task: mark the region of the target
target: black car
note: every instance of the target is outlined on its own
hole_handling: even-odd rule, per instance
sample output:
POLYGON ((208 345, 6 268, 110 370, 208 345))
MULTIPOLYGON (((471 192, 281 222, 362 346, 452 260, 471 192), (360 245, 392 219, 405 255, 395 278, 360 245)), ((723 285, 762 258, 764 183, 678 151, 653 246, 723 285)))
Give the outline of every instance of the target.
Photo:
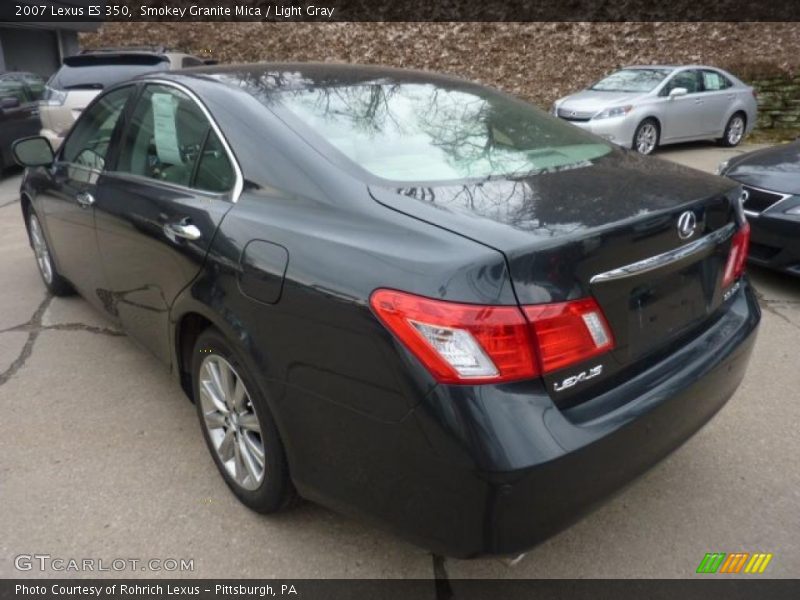
POLYGON ((210 451, 227 484, 246 506, 267 513, 287 506, 297 494, 342 511, 367 515, 437 552, 460 556, 521 551, 554 533, 677 447, 716 413, 736 389, 745 372, 761 314, 743 269, 748 230, 741 208, 741 188, 728 180, 625 151, 506 95, 459 79, 412 71, 342 65, 264 64, 161 73, 108 89, 85 111, 54 158, 42 137, 16 144, 17 156, 30 167, 22 184, 22 210, 44 281, 56 295, 76 289, 170 366, 195 404, 210 451))
POLYGON ((720 165, 719 172, 743 185, 745 196, 744 209, 751 227, 751 237, 749 260, 754 264, 782 271, 800 277, 800 140, 790 143, 755 151, 738 156, 720 165))
POLYGON ((41 98, 44 90, 44 79, 35 74, 26 72, 0 72, 0 176, 7 167, 15 164, 11 150, 12 144, 17 139, 35 135, 39 132, 40 124, 38 102, 41 98))

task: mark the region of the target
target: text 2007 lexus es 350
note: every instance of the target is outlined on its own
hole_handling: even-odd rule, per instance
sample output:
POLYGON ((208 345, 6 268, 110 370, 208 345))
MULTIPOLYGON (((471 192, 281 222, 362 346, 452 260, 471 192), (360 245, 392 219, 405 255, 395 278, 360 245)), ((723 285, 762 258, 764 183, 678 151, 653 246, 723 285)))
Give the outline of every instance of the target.
POLYGON ((55 156, 41 137, 16 143, 16 158, 28 167, 21 189, 24 218, 44 281, 55 295, 76 289, 170 366, 195 404, 209 450, 227 484, 245 505, 263 513, 282 509, 298 494, 336 509, 370 517, 436 552, 457 556, 520 552, 556 532, 681 444, 711 418, 733 393, 744 374, 761 314, 744 272, 749 234, 737 183, 626 151, 497 91, 449 77, 410 71, 340 65, 262 64, 155 74, 107 89, 86 109, 55 156))

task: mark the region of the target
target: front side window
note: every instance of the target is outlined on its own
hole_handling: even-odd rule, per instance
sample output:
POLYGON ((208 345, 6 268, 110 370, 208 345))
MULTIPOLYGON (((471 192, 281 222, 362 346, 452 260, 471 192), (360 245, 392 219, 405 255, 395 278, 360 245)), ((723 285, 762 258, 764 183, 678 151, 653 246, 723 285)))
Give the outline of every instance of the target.
POLYGON ((252 93, 267 103, 272 102, 300 127, 321 137, 351 161, 374 176, 396 182, 447 181, 498 176, 520 176, 542 171, 576 167, 611 152, 611 147, 602 140, 554 118, 529 105, 484 88, 474 86, 454 87, 424 82, 389 83, 380 81, 346 85, 307 87, 279 92, 266 98, 254 88, 252 93))
POLYGON ((730 81, 721 74, 715 71, 704 70, 702 71, 703 85, 705 91, 718 91, 726 89, 732 85, 730 81))
POLYGON ((693 70, 687 70, 676 74, 667 84, 664 89, 663 94, 668 95, 671 90, 678 88, 685 88, 688 94, 696 93, 702 90, 701 82, 697 71, 693 70))
POLYGON ((234 174, 229 158, 200 107, 188 96, 179 90, 168 86, 155 84, 147 86, 138 101, 132 115, 130 124, 122 141, 117 171, 172 184, 215 192, 229 191, 233 186, 234 174))
POLYGON ((78 119, 64 145, 61 159, 66 162, 93 169, 100 170, 104 168, 110 142, 117 124, 133 87, 129 86, 112 91, 100 98, 78 119))
POLYGON ((606 77, 591 87, 590 89, 594 91, 641 93, 646 93, 656 88, 670 72, 668 69, 623 69, 612 74, 606 77))

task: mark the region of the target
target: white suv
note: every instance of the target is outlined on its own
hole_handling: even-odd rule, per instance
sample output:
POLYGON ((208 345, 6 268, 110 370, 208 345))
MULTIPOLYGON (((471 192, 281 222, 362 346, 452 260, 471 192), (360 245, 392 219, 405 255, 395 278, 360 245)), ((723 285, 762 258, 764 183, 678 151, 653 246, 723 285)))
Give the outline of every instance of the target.
POLYGON ((48 81, 40 106, 42 129, 40 134, 48 139, 54 149, 58 148, 73 123, 90 102, 106 87, 142 74, 162 70, 172 70, 204 65, 210 62, 194 56, 161 48, 111 48, 99 50, 85 51, 77 55, 65 58, 63 65, 48 81))

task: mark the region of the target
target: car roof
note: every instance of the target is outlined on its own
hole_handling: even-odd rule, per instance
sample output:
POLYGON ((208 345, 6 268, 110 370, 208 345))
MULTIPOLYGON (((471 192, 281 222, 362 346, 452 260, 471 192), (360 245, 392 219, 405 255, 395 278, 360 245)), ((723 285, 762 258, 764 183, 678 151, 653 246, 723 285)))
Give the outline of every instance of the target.
POLYGON ((184 80, 195 78, 205 80, 214 79, 231 87, 239 88, 238 82, 243 79, 257 79, 262 91, 282 91, 290 89, 305 89, 323 86, 334 86, 355 85, 378 82, 387 84, 406 83, 431 83, 444 87, 479 88, 484 86, 451 75, 431 72, 374 65, 311 62, 303 63, 289 62, 285 63, 273 62, 269 63, 228 64, 195 67, 178 71, 164 72, 142 75, 140 79, 156 78, 161 79, 184 80))
POLYGON ((684 69, 710 69, 720 71, 724 71, 722 68, 709 65, 693 64, 675 65, 656 64, 652 65, 630 65, 622 68, 627 69, 667 69, 671 70, 684 69))

